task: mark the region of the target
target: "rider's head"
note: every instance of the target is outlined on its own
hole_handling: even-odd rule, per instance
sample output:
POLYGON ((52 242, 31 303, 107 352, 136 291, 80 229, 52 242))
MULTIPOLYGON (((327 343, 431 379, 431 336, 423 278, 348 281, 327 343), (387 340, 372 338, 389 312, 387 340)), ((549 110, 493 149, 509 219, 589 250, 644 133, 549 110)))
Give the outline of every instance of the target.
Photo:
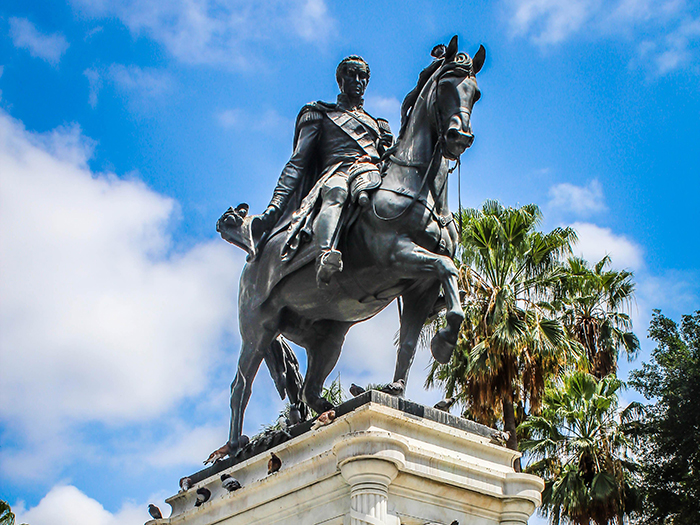
POLYGON ((368 64, 362 57, 355 55, 351 55, 340 62, 336 71, 336 79, 340 88, 341 92, 352 98, 358 98, 362 97, 370 77, 370 69, 368 64))

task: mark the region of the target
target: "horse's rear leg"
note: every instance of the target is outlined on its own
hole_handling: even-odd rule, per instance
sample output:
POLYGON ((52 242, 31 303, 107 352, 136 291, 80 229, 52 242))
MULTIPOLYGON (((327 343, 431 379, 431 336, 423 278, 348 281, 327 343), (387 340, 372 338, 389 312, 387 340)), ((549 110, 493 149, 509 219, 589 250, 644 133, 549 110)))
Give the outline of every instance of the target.
POLYGON ((436 360, 443 364, 449 362, 458 338, 459 331, 465 316, 459 299, 458 280, 458 271, 451 258, 446 256, 433 253, 417 245, 409 240, 397 244, 397 251, 394 257, 395 264, 400 265, 404 275, 417 278, 436 277, 442 285, 447 308, 446 315, 447 325, 436 333, 431 342, 431 353, 436 360))
POLYGON ((352 323, 332 321, 320 321, 313 324, 309 331, 304 337, 304 346, 307 351, 308 366, 302 390, 302 397, 309 407, 319 414, 331 409, 333 404, 321 397, 324 382, 335 366, 339 358, 345 337, 352 323))
POLYGON ((401 380, 407 385, 408 374, 414 358, 418 339, 424 324, 434 305, 440 291, 440 283, 436 281, 427 287, 416 288, 408 291, 402 295, 403 307, 401 314, 400 337, 394 378, 394 382, 401 380))

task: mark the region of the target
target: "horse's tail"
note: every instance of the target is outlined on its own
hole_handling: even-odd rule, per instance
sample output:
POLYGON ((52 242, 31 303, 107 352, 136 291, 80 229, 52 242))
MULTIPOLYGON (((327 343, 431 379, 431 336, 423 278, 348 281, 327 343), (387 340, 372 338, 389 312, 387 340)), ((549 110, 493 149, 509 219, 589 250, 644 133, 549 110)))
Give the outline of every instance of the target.
POLYGON ((290 403, 296 406, 300 405, 302 382, 303 380, 299 370, 299 364, 295 354, 289 345, 282 336, 279 336, 273 340, 268 350, 265 354, 265 361, 275 385, 283 400, 288 394, 290 403))

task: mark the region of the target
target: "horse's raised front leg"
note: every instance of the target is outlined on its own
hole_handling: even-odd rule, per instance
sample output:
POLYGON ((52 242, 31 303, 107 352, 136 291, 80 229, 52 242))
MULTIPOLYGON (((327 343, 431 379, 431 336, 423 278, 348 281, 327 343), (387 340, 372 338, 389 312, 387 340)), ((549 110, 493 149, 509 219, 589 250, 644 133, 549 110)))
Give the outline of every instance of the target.
POLYGON ((401 380, 407 385, 408 374, 414 358, 419 337, 424 324, 439 294, 440 284, 437 280, 428 285, 409 290, 402 295, 403 308, 401 313, 400 336, 395 372, 393 382, 401 380))
POLYGON ((446 326, 437 332, 431 342, 431 352, 436 361, 443 364, 449 362, 458 338, 459 331, 464 318, 464 313, 459 299, 458 280, 458 271, 451 258, 446 256, 433 253, 408 240, 397 243, 397 249, 394 258, 394 263, 399 266, 398 271, 407 276, 417 278, 432 276, 437 278, 442 286, 446 303, 446 326))
POLYGON ((334 368, 339 358, 345 337, 352 323, 332 321, 317 321, 304 336, 303 346, 307 349, 308 366, 302 390, 302 398, 311 409, 320 414, 333 408, 333 405, 321 396, 325 380, 334 368))

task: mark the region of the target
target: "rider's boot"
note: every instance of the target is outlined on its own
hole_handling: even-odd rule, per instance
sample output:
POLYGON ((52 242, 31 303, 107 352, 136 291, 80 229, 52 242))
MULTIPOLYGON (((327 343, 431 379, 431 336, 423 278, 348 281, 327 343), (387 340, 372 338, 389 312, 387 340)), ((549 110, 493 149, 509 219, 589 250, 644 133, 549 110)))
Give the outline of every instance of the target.
POLYGON ((324 196, 323 202, 316 226, 315 233, 321 252, 317 260, 317 282, 318 286, 328 285, 333 275, 343 270, 342 253, 333 247, 333 242, 339 223, 347 192, 345 188, 336 186, 329 189, 324 196))

